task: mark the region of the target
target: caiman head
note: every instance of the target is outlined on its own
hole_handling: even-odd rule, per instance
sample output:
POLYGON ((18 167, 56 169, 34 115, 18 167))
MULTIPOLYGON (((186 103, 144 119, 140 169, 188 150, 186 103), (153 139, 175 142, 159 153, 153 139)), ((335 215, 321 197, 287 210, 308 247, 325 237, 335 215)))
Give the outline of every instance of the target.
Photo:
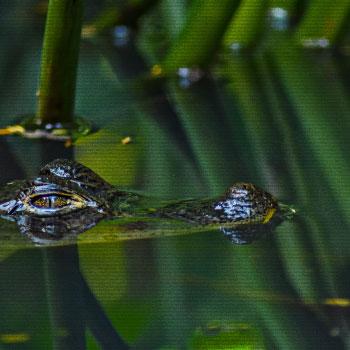
MULTIPOLYGON (((118 190, 109 184, 90 169, 74 161, 57 159, 41 168, 37 177, 29 181, 15 181, 8 184, 0 191, 0 216, 9 220, 16 221, 21 231, 35 240, 56 240, 67 236, 73 236, 84 231, 93 226, 100 220, 105 217, 111 216, 115 217, 133 215, 135 210, 134 202, 139 205, 140 195, 118 190)), ((251 242, 263 232, 271 230, 289 216, 294 215, 295 210, 278 202, 273 196, 252 184, 244 183, 235 183, 222 197, 211 199, 179 201, 174 204, 166 205, 150 211, 140 209, 143 214, 163 218, 174 218, 200 225, 218 225, 224 234, 236 243, 243 244, 251 242)))
POLYGON ((108 216, 111 212, 109 203, 113 195, 113 188, 105 181, 90 169, 74 161, 57 159, 40 168, 39 176, 29 181, 14 181, 6 185, 0 192, 0 216, 16 222, 22 232, 32 237, 40 237, 50 239, 59 239, 68 234, 77 234, 93 226, 102 218, 108 216))
POLYGON ((67 160, 62 160, 58 159, 48 164, 41 168, 38 177, 29 181, 17 181, 7 184, 2 191, 0 198, 0 215, 7 216, 29 215, 43 217, 61 216, 74 211, 89 208, 101 213, 107 213, 109 210, 108 202, 112 192, 112 186, 105 181, 90 169, 76 162, 67 160))

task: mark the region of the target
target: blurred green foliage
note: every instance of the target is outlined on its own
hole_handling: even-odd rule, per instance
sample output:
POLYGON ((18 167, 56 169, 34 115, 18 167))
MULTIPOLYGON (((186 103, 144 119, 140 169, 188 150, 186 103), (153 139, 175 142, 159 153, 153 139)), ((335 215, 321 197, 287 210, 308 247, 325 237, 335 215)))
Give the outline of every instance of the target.
MULTIPOLYGON (((269 349, 347 349, 350 342, 348 306, 327 305, 326 300, 349 300, 350 241, 348 237, 350 216, 349 146, 349 4, 345 1, 292 0, 248 1, 107 1, 98 3, 86 0, 87 20, 81 46, 77 86, 76 113, 93 122, 99 131, 79 141, 69 150, 56 144, 15 138, 1 139, 2 181, 9 172, 24 177, 34 176, 41 164, 55 157, 71 156, 85 164, 114 184, 141 190, 153 196, 172 198, 204 197, 221 193, 234 181, 254 182, 286 202, 295 204, 299 214, 297 220, 281 225, 273 237, 250 246, 234 246, 217 231, 195 233, 175 227, 171 235, 154 230, 147 231, 147 235, 126 239, 120 222, 103 222, 79 237, 77 250, 80 265, 78 269, 103 310, 96 313, 96 327, 87 331, 88 348, 99 348, 104 314, 123 339, 137 349, 206 348, 225 344, 227 349, 258 347, 269 349), (212 323, 223 325, 223 333, 204 336, 198 330, 212 323), (246 338, 231 325, 250 325, 246 338), (125 145, 121 141, 128 135, 133 141, 125 145), (128 9, 137 7, 137 11, 125 17, 128 9)), ((63 291, 71 285, 63 278, 55 282, 55 268, 43 271, 42 249, 27 244, 11 223, 1 224, 0 275, 0 339, 28 339, 21 344, 0 344, 2 348, 47 349, 54 340, 53 304, 48 291, 58 281, 63 291), (3 337, 10 334, 29 334, 29 338, 3 337)), ((44 17, 33 10, 38 2, 26 0, 2 7, 0 66, 0 113, 4 124, 10 124, 16 116, 32 113, 34 109, 44 17)), ((76 301, 75 289, 71 288, 65 297, 76 301)), ((80 321, 78 314, 66 314, 67 318, 80 321)), ((81 301, 84 308, 90 303, 81 301)))

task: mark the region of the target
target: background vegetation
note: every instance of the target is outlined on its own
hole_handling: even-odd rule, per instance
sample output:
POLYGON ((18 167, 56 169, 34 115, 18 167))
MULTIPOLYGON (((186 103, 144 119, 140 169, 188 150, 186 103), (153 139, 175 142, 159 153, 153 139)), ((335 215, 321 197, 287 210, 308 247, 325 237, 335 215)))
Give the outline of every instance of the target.
MULTIPOLYGON (((113 184, 140 189, 152 195, 169 198, 202 197, 219 194, 235 181, 253 182, 300 209, 298 219, 280 226, 273 238, 248 246, 234 246, 218 232, 150 240, 84 244, 84 240, 111 228, 106 222, 81 235, 76 248, 18 249, 18 240, 25 241, 10 223, 1 226, 0 271, 0 343, 3 348, 46 349, 51 346, 76 349, 86 342, 89 349, 98 348, 105 338, 122 347, 120 337, 129 345, 141 349, 323 349, 349 349, 349 248, 350 203, 349 156, 349 2, 340 0, 279 1, 139 0, 97 2, 86 0, 76 90, 75 114, 92 122, 98 132, 80 139, 69 149, 58 143, 9 137, 0 139, 1 181, 34 176, 41 164, 58 157, 73 157, 91 168, 113 184), (120 140, 130 135, 132 142, 125 145, 120 140)), ((0 105, 1 124, 7 125, 35 111, 46 3, 26 0, 9 2, 1 0, 0 105)))

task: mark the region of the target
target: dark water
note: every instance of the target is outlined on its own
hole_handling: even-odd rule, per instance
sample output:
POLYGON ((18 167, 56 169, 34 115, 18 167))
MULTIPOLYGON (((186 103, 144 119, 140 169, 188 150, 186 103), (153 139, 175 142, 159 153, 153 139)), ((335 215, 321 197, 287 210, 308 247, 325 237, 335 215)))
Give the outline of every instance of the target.
MULTIPOLYGON (((71 149, 52 142, 26 140, 13 137, 0 139, 1 183, 14 179, 34 176, 41 165, 57 157, 74 159, 90 167, 109 182, 164 198, 205 197, 222 193, 230 184, 240 180, 255 183, 298 209, 298 215, 293 221, 282 224, 271 237, 245 246, 233 245, 218 231, 149 239, 120 241, 107 236, 114 229, 103 222, 80 236, 76 244, 62 247, 35 247, 27 238, 20 235, 13 223, 1 222, 0 230, 0 349, 291 349, 350 349, 350 280, 348 271, 350 262, 350 205, 349 116, 350 110, 348 57, 321 52, 307 52, 295 47, 286 39, 275 37, 278 49, 268 49, 254 57, 222 54, 219 63, 200 81, 190 86, 177 78, 157 82, 144 79, 150 64, 136 46, 113 47, 110 38, 82 42, 76 104, 77 114, 93 122, 100 131, 80 140, 71 149), (131 136, 132 143, 123 146, 121 139, 131 136), (104 235, 104 240, 95 239, 104 235)), ((18 41, 2 37, 0 103, 1 125, 11 124, 18 116, 35 111, 35 93, 39 65, 40 33, 29 16, 20 29, 8 19, 6 30, 17 35, 18 41)))

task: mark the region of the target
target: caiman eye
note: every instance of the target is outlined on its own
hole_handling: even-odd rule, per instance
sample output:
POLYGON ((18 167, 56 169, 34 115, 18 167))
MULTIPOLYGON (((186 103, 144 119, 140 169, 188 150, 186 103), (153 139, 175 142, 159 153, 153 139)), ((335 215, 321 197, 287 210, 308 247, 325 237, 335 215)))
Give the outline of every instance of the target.
POLYGON ((77 201, 72 198, 73 197, 54 194, 45 194, 47 195, 35 196, 35 197, 31 199, 31 204, 36 207, 39 208, 49 208, 53 209, 57 208, 58 209, 73 204, 77 201))
POLYGON ((31 200, 31 204, 38 208, 50 208, 49 197, 41 197, 39 198, 35 198, 31 200))
POLYGON ((25 210, 28 212, 34 213, 40 215, 49 215, 62 214, 66 212, 71 211, 78 209, 84 208, 90 204, 86 199, 76 194, 71 193, 49 192, 43 192, 30 195, 24 200, 25 210))

